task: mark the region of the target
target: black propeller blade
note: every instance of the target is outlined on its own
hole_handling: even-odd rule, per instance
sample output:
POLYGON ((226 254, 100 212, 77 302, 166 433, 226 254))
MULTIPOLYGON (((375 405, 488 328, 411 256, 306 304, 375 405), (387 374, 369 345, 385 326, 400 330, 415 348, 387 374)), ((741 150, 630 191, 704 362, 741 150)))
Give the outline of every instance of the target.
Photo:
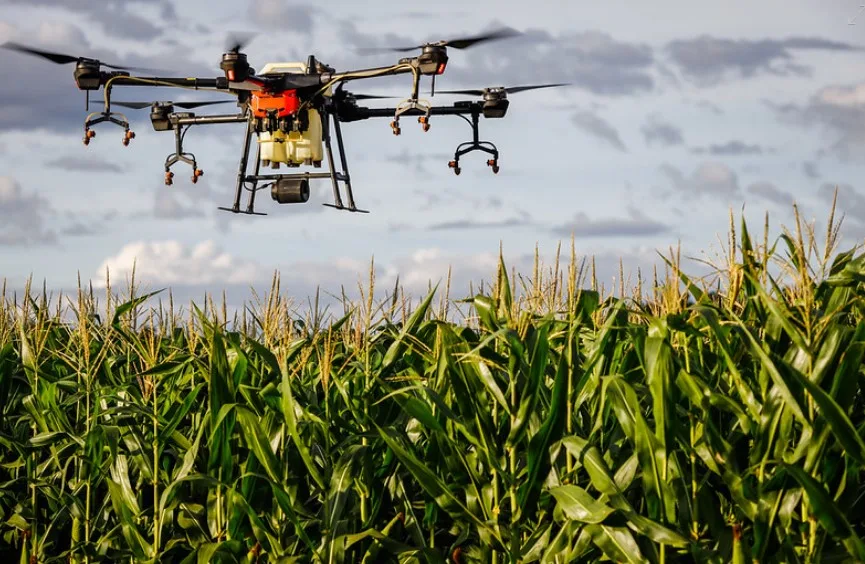
MULTIPOLYGON (((179 102, 173 102, 169 101, 161 102, 139 102, 117 101, 112 101, 111 104, 113 105, 135 109, 140 109, 149 108, 156 104, 172 105, 181 108, 190 109, 210 105, 234 102, 234 100, 222 100, 218 101, 179 102)), ((98 103, 105 104, 101 101, 98 101, 98 103)))
POLYGON ((520 32, 510 28, 502 28, 485 34, 471 37, 453 39, 436 42, 410 47, 400 47, 364 48, 360 51, 369 53, 386 51, 399 52, 406 52, 421 49, 426 46, 430 46, 451 47, 457 49, 464 49, 483 42, 508 38, 520 35, 520 32))
POLYGON ((568 86, 570 83, 554 83, 556 84, 532 85, 520 86, 516 87, 502 88, 469 89, 463 90, 439 90, 438 93, 443 94, 449 94, 472 95, 481 96, 486 92, 492 90, 503 91, 509 94, 530 90, 564 86, 568 86))
POLYGON ((364 94, 360 94, 350 93, 349 95, 358 100, 379 99, 387 99, 396 98, 396 96, 372 95, 364 94))
POLYGON ((357 100, 382 99, 387 99, 396 98, 396 96, 375 95, 365 94, 358 94, 344 90, 345 82, 340 82, 334 91, 333 97, 343 99, 341 98, 351 97, 357 100))
POLYGON ((232 32, 226 40, 225 48, 227 53, 228 52, 238 53, 254 39, 255 34, 248 32, 232 32))
POLYGON ((66 54, 50 52, 25 46, 12 42, 6 42, 0 46, 4 48, 33 55, 41 57, 58 64, 64 64, 75 63, 81 61, 92 61, 109 68, 120 70, 151 72, 155 69, 126 66, 121 66, 110 64, 94 59, 90 59, 83 57, 78 57, 66 54))

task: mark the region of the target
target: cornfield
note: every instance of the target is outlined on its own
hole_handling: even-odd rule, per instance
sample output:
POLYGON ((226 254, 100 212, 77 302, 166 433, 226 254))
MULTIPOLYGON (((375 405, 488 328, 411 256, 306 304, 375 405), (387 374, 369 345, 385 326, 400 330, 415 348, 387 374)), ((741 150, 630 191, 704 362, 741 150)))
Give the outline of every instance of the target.
POLYGON ((441 563, 690 562, 865 562, 865 377, 861 366, 865 348, 865 257, 854 249, 836 254, 839 227, 831 215, 823 244, 814 227, 801 221, 772 241, 753 241, 744 220, 732 227, 714 278, 693 279, 681 271, 678 254, 671 252, 664 275, 606 291, 571 250, 570 264, 541 267, 525 278, 509 273, 503 259, 490 289, 455 301, 437 287, 416 304, 394 295, 375 304, 372 277, 363 297, 329 320, 313 311, 303 319, 292 317, 275 279, 271 293, 231 318, 209 299, 183 314, 169 294, 97 294, 85 286, 62 308, 28 287, 24 297, 3 294, 0 310, 0 549, 3 562, 429 562, 441 563), (468 309, 462 320, 452 320, 457 307, 468 309))

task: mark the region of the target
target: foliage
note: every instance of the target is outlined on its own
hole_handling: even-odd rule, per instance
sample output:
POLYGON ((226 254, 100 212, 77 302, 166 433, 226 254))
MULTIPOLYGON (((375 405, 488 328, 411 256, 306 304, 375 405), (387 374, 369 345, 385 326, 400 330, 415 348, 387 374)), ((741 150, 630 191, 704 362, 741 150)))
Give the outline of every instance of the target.
POLYGON ((509 275, 502 260, 493 289, 460 302, 434 304, 435 289, 412 309, 396 295, 375 307, 372 289, 339 320, 292 319, 278 289, 232 324, 211 302, 182 319, 173 305, 145 308, 152 295, 107 296, 103 317, 92 290, 75 296, 73 322, 49 308, 46 295, 2 300, 0 317, 0 551, 5 561, 346 562, 589 562, 604 558, 622 562, 765 562, 865 561, 865 402, 862 358, 865 351, 865 257, 852 250, 832 257, 838 232, 831 219, 823 251, 797 217, 797 231, 756 246, 745 225, 733 230, 718 284, 686 277, 671 255, 667 278, 616 296, 586 282, 572 250, 570 267, 545 277, 539 267, 528 282, 509 275), (450 307, 468 306, 471 317, 455 323, 450 307))

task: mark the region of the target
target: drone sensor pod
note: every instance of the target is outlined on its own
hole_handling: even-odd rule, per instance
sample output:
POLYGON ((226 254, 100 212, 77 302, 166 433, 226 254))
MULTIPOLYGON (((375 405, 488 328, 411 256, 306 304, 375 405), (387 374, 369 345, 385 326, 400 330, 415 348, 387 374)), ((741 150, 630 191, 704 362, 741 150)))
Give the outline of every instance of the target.
POLYGON ((308 201, 310 192, 309 189, 309 181, 304 178, 281 178, 274 183, 271 189, 271 194, 273 199, 280 204, 299 203, 304 203, 308 201))

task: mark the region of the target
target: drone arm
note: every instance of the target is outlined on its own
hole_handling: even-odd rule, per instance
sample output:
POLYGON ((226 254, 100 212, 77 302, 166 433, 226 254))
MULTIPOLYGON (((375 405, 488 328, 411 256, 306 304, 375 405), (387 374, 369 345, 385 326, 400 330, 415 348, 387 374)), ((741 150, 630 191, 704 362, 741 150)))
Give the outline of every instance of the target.
POLYGON ((319 76, 321 84, 331 83, 383 76, 389 76, 408 73, 417 70, 416 66, 410 63, 402 63, 396 65, 366 69, 341 73, 325 73, 319 76))
POLYGON ((110 76, 106 83, 110 81, 112 86, 143 86, 141 85, 152 86, 181 87, 195 89, 219 89, 224 90, 229 88, 229 82, 225 77, 211 78, 183 78, 143 77, 126 76, 121 75, 119 76, 110 76))
POLYGON ((211 115, 205 116, 175 117, 171 120, 178 125, 195 125, 214 124, 239 123, 247 121, 249 117, 245 114, 235 114, 233 115, 211 115))
MULTIPOLYGON (((353 121, 371 118, 382 117, 393 117, 396 111, 396 108, 376 108, 354 107, 350 109, 343 109, 343 113, 341 116, 341 121, 353 121)), ((467 115, 482 114, 483 108, 482 104, 478 103, 473 103, 469 105, 462 106, 431 107, 429 115, 467 115)), ((426 115, 426 111, 416 108, 412 108, 401 112, 405 115, 426 115)))

